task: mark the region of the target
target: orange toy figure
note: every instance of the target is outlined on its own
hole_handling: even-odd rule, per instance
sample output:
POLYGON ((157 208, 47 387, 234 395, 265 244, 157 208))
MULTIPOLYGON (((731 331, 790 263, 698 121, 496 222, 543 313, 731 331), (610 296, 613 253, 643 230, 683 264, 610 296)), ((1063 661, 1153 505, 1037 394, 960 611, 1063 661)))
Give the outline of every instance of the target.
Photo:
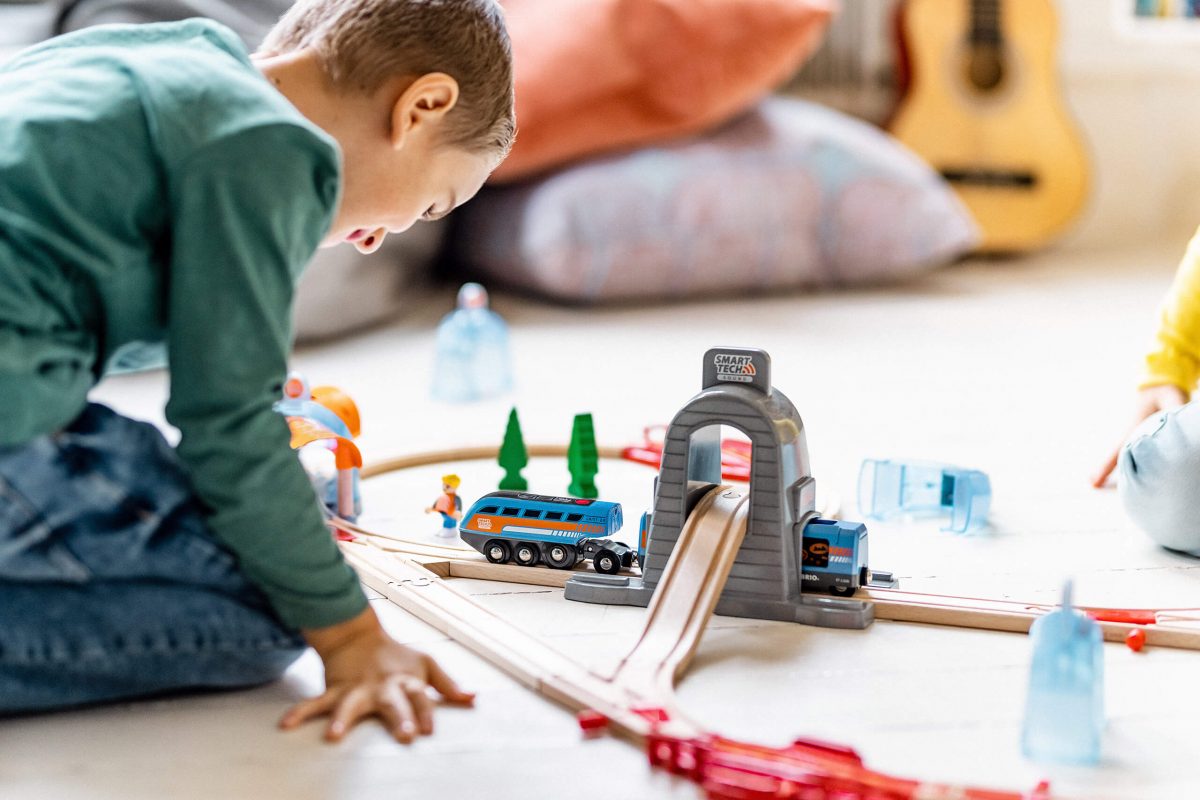
POLYGON ((429 507, 425 510, 427 514, 437 512, 442 515, 442 526, 441 537, 452 538, 458 522, 462 515, 462 500, 456 493, 461 481, 458 475, 450 474, 442 477, 442 488, 443 494, 429 507))

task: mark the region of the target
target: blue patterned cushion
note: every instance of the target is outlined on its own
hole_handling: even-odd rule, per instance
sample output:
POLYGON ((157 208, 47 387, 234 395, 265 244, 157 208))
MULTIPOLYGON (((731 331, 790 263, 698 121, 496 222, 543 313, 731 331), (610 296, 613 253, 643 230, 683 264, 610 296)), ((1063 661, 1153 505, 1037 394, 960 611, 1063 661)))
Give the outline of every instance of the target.
POLYGON ((977 244, 977 229, 966 210, 938 175, 886 134, 846 115, 798 99, 771 98, 751 114, 707 135, 580 164, 524 184, 487 189, 463 209, 455 238, 458 257, 482 277, 574 301, 679 297, 726 292, 860 284, 903 278, 951 261, 977 244))

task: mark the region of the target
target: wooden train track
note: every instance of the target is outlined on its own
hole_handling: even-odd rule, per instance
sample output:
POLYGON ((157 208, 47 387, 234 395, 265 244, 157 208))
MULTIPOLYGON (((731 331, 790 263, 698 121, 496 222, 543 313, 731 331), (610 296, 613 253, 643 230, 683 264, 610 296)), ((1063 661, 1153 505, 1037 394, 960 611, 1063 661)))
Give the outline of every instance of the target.
POLYGON ((883 800, 1020 800, 1049 797, 1048 790, 1025 793, 977 789, 896 778, 867 769, 855 752, 821 743, 798 741, 785 748, 769 748, 733 741, 708 733, 688 718, 676 702, 675 685, 690 662, 720 596, 746 530, 749 494, 727 486, 713 489, 698 504, 682 530, 648 610, 642 634, 611 675, 601 675, 575 662, 476 602, 418 559, 384 551, 370 539, 342 543, 342 549, 365 583, 395 603, 467 647, 531 689, 574 710, 600 714, 610 731, 646 747, 651 763, 693 779, 712 798, 743 798, 749 786, 779 798, 800 797, 803 789, 836 790, 838 797, 883 800))
POLYGON ((703 730, 687 721, 674 702, 674 684, 692 658, 733 563, 745 531, 749 495, 724 486, 707 494, 686 525, 649 608, 643 633, 612 675, 604 676, 579 665, 487 609, 443 580, 442 574, 416 559, 385 551, 371 541, 342 542, 342 550, 366 584, 416 616, 469 648, 529 687, 576 710, 594 710, 606 716, 615 732, 640 742, 657 726, 677 736, 698 736, 703 730), (669 722, 655 721, 635 710, 654 707, 667 711, 669 722))
MULTIPOLYGON (((855 800, 1051 800, 1048 784, 1025 793, 945 785, 893 777, 869 769, 855 751, 825 743, 801 740, 781 749, 732 741, 706 731, 689 718, 676 701, 675 686, 692 659, 733 564, 746 529, 750 496, 745 489, 723 486, 708 492, 687 520, 652 599, 641 635, 612 674, 601 674, 575 662, 483 606, 454 586, 450 578, 474 578, 560 587, 574 572, 493 564, 465 548, 409 540, 372 531, 336 518, 330 523, 358 537, 340 545, 364 582, 393 602, 467 647, 529 688, 578 712, 589 711, 614 733, 645 747, 652 764, 695 781, 712 800, 735 800, 748 797, 795 798, 833 794, 855 800)), ((1054 609, 1054 605, 877 589, 859 591, 858 597, 874 604, 876 619, 1026 633, 1036 618, 1054 609)), ((1200 609, 1091 609, 1109 641, 1120 641, 1135 627, 1145 630, 1147 644, 1200 651, 1200 619, 1200 609)), ((366 478, 412 467, 496 457, 496 448, 482 447, 421 454, 374 465, 363 472, 366 478)), ((567 450, 560 445, 529 447, 531 456, 563 456, 567 450)), ((620 458, 620 450, 605 448, 602 457, 620 458)))

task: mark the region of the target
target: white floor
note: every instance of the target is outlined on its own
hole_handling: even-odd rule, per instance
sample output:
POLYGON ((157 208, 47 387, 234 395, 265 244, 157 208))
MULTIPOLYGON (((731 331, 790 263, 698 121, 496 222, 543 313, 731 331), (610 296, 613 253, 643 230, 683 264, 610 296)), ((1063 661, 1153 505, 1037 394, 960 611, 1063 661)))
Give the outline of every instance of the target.
MULTIPOLYGON (((1196 606, 1200 564, 1157 551, 1123 519, 1115 493, 1089 490, 1086 477, 1123 430, 1141 353, 1150 337, 1155 308, 1184 242, 1169 242, 1156 251, 1059 253, 1022 261, 977 263, 947 270, 917 284, 873 291, 600 311, 555 308, 501 296, 496 304, 513 326, 523 427, 529 442, 565 442, 574 412, 593 411, 602 443, 632 443, 646 424, 666 421, 699 387, 701 354, 714 343, 764 346, 774 357, 774 380, 805 417, 817 483, 854 517, 853 488, 863 457, 932 458, 987 470, 995 486, 994 526, 986 536, 956 537, 929 523, 872 525, 872 563, 900 575, 906 588, 987 597, 1051 600, 1063 576, 1074 575, 1080 601, 1096 605, 1196 606)), ((1078 798, 1184 798, 1200 796, 1198 725, 1200 653, 1106 646, 1108 725, 1103 763, 1094 770, 1037 765, 1021 759, 1018 741, 1030 652, 1027 637, 881 622, 864 632, 813 630, 794 625, 715 618, 680 692, 683 703, 715 731, 777 745, 802 734, 854 745, 875 768, 906 776, 1020 790, 1048 777, 1063 795, 1078 798)), ((310 654, 280 684, 255 691, 130 705, 0 722, 0 798, 348 798, 375 797, 600 798, 700 797, 699 789, 649 770, 640 751, 614 740, 581 741, 573 718, 381 599, 375 603, 397 636, 431 651, 481 696, 475 711, 442 710, 436 736, 404 749, 367 724, 338 747, 322 744, 315 726, 284 736, 272 728, 290 701, 318 690, 321 666, 310 654)), ((365 421, 361 446, 368 461, 425 449, 497 442, 510 400, 454 410, 427 401, 433 327, 442 308, 430 307, 426 315, 342 344, 300 353, 295 361, 315 382, 337 384, 357 398, 365 421)), ((603 665, 627 646, 643 611, 570 604, 554 591, 475 582, 467 587, 496 608, 581 660, 603 665)), ((434 471, 366 484, 368 512, 406 527, 405 515, 437 494, 434 471)), ((161 420, 162 375, 112 380, 96 396, 136 416, 161 420)), ((650 471, 605 463, 600 486, 625 503, 631 520, 649 500, 650 471)), ((467 496, 492 489, 493 466, 461 464, 467 496)), ((562 466, 538 463, 530 475, 556 493, 562 466)))

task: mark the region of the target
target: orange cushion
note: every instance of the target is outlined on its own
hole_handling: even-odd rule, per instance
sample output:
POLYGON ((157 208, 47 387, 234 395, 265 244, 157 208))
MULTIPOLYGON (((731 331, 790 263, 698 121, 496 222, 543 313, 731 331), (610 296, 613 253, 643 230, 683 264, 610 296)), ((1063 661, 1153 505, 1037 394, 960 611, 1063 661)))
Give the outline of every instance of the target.
POLYGON ((514 50, 518 135, 514 150, 493 176, 493 181, 509 181, 592 154, 701 131, 745 111, 794 72, 817 47, 833 11, 835 0, 503 0, 514 50))

